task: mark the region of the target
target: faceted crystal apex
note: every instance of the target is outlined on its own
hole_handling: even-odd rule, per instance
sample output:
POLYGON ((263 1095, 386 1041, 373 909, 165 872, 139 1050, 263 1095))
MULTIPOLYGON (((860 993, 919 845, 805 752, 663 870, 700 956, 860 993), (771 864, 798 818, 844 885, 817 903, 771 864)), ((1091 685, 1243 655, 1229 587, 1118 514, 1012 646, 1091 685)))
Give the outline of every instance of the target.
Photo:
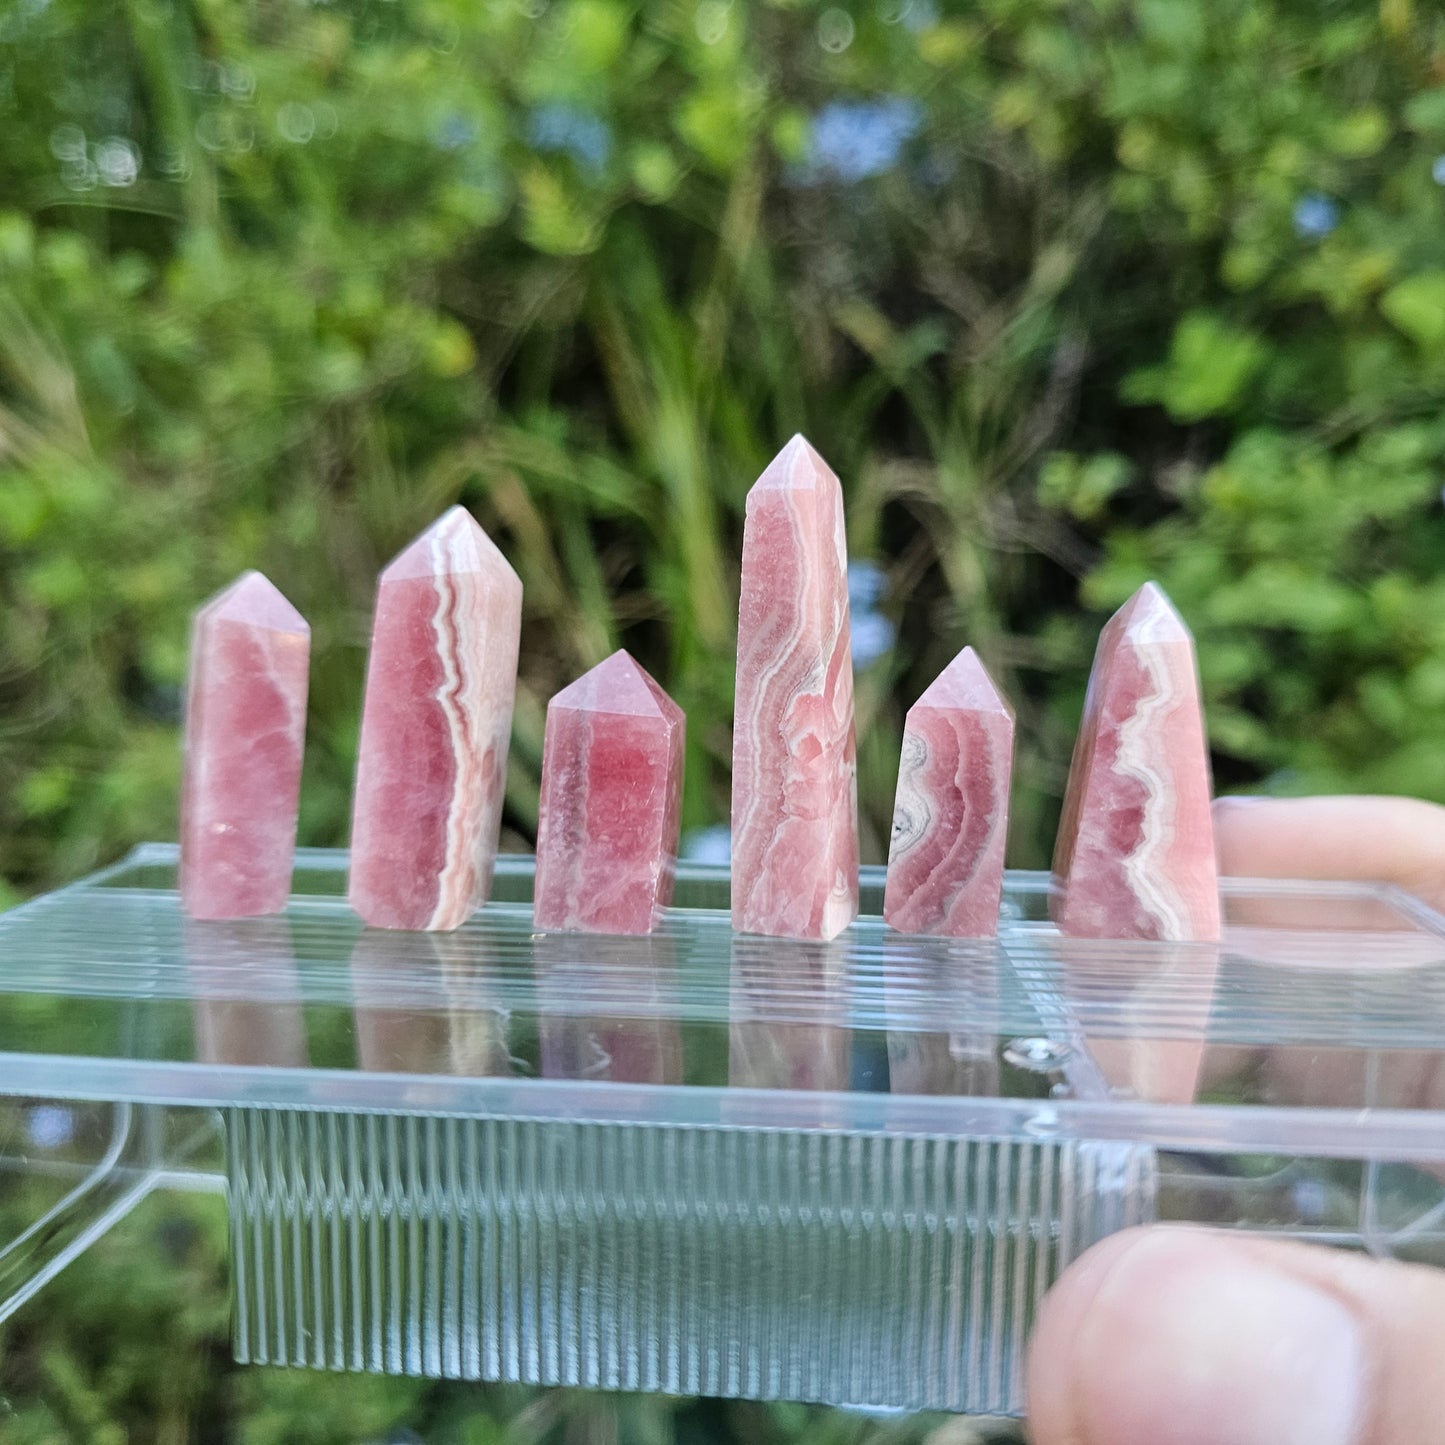
POLYGON ((1010 719, 1014 718, 1014 710, 998 690, 974 649, 966 645, 918 699, 914 705, 916 709, 997 713, 1010 719))
POLYGON ((310 629, 305 619, 264 574, 255 570, 249 570, 207 602, 197 613, 198 622, 225 621, 239 623, 276 632, 309 636, 310 629))
POLYGON ((1192 636, 1185 622, 1163 590, 1152 580, 1144 583, 1118 611, 1107 626, 1110 630, 1118 633, 1121 640, 1137 645, 1170 643, 1182 641, 1192 643, 1192 636))
POLYGON ((753 490, 814 490, 820 485, 830 482, 837 486, 838 479, 827 463, 800 432, 793 436, 767 466, 755 484, 753 490))
POLYGON ((381 582, 423 579, 442 575, 485 574, 520 588, 520 580, 498 547, 466 509, 458 505, 450 508, 400 552, 381 574, 381 582))
POLYGON ((619 715, 653 716, 673 725, 683 719, 682 710, 626 650, 620 649, 556 694, 548 706, 561 709, 619 715))

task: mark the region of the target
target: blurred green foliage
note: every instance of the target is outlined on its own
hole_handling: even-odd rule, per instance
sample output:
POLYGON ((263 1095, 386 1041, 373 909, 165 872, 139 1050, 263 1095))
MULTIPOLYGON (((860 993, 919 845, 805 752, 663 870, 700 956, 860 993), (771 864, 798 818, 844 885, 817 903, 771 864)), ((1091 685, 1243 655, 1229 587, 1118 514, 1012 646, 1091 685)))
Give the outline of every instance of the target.
POLYGON ((918 0, 850 6, 542 0, 234 4, 224 0, 15 0, 0 23, 0 698, 0 877, 24 893, 174 828, 177 719, 191 606, 247 565, 264 568, 314 622, 315 673, 302 837, 343 841, 372 579, 389 554, 452 500, 470 505, 513 557, 527 587, 527 625, 508 818, 517 847, 533 828, 543 711, 552 690, 623 643, 663 678, 690 715, 687 826, 725 817, 739 513, 747 485, 790 431, 806 429, 845 478, 853 552, 887 567, 880 609, 900 638, 859 675, 865 852, 883 852, 902 710, 962 642, 977 645, 1021 708, 1014 860, 1044 862, 1098 616, 1149 574, 1161 579, 1198 633, 1220 782, 1296 789, 1363 786, 1445 797, 1441 486, 1445 430, 1445 21, 1409 0, 1312 6, 1290 0, 987 0, 962 8, 918 0))
MULTIPOLYGON (((179 704, 191 607, 246 566, 262 567, 313 621, 314 673, 302 841, 343 842, 371 589, 385 559, 453 500, 471 506, 524 576, 527 611, 507 822, 516 847, 533 829, 544 705, 552 690, 623 643, 663 680, 690 715, 686 825, 725 818, 737 553, 745 489, 788 433, 805 429, 845 480, 853 554, 886 568, 879 608, 899 640, 859 670, 860 780, 867 857, 882 856, 904 708, 964 641, 976 644, 1020 709, 1013 861, 1044 863, 1095 632, 1104 613, 1149 575, 1163 582, 1197 633, 1219 784, 1299 791, 1350 787, 1445 795, 1445 19, 1423 0, 858 0, 854 5, 722 0, 7 0, 0 10, 0 894, 15 897, 78 873, 141 838, 174 835, 179 704)), ((323 1392, 309 1381, 276 1391, 237 1439, 288 1439, 286 1389, 351 1412, 305 1438, 361 1438, 365 1387, 323 1392)), ((613 1423, 566 1428, 565 1439, 671 1438, 613 1423)), ((457 1440, 547 1439, 555 1421, 527 1434, 471 1423, 457 1440)))

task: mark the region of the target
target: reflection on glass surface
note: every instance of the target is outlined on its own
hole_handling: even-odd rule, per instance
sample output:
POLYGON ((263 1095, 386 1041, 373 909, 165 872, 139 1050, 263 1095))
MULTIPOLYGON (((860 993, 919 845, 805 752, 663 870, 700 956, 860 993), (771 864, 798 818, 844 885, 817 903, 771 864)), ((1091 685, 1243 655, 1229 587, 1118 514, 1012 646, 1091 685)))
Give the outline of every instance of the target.
POLYGON ((731 941, 729 1082, 733 1087, 822 1091, 848 1090, 852 1071, 847 968, 847 935, 827 943, 737 935, 731 941))
POLYGON ((541 1072, 547 1078, 677 1085, 683 1083, 683 1044, 677 1016, 675 943, 668 935, 632 937, 552 933, 537 936, 534 948, 541 1072), (610 996, 618 1002, 616 1012, 599 1012, 597 1004, 610 996))
POLYGON ((998 1017, 998 949, 990 942, 956 942, 944 939, 900 936, 889 932, 884 939, 885 994, 890 1020, 887 1041, 891 1088, 895 1094, 992 1095, 1000 1092, 998 1017), (921 1000, 949 1027, 937 1029, 920 1027, 918 1016, 921 1000))
POLYGON ((350 967, 354 993, 357 1062, 361 1069, 387 1073, 449 1074, 464 1077, 503 1076, 513 1071, 508 1034, 509 1012, 500 1000, 485 936, 479 932, 398 934, 363 928, 350 952, 350 967), (430 994, 426 1007, 418 1007, 417 994, 430 994))
MULTIPOLYGON (((1445 923, 1423 906, 1381 887, 1225 881, 1227 932, 1221 947, 1061 939, 1045 918, 1046 876, 1010 874, 997 942, 905 938, 867 914, 828 946, 731 934, 720 877, 693 869, 684 881, 690 906, 674 908, 657 934, 644 939, 535 934, 530 923, 528 859, 501 859, 499 896, 455 935, 364 933, 339 894, 345 855, 302 851, 296 876, 308 883, 284 917, 228 923, 188 923, 175 902, 173 849, 154 845, 91 883, 25 905, 0 919, 0 1049, 16 1061, 55 1057, 56 1084, 89 1060, 114 1072, 128 1060, 357 1072, 558 1079, 799 1091, 878 1090, 887 1074, 892 1095, 1019 1098, 1017 1073, 997 1057, 1011 1040, 1036 1038, 1073 1052, 1072 1096, 1274 1106, 1436 1109, 1445 1095, 1445 923), (1099 1088, 1079 1090, 1093 1064, 1099 1088)), ((200 1071, 175 1086, 213 1101, 218 1083, 200 1071)), ((878 874, 868 871, 863 895, 876 895, 878 874)))
POLYGON ((1121 958, 1120 945, 1060 937, 1056 944, 1064 1008, 1077 1019, 1082 1040, 1112 1094, 1153 1103, 1188 1104, 1195 1100, 1218 976, 1219 945, 1206 943, 1156 944, 1121 958))
POLYGON ((1334 896, 1321 896, 1316 886, 1284 883, 1258 885, 1253 895, 1227 900, 1225 944, 1228 954, 1220 992, 1230 1000, 1255 998, 1286 1006, 1289 999, 1307 999, 1321 1017, 1350 1018, 1373 1033, 1377 1041, 1366 1049, 1282 1036, 1260 1048, 1231 1043, 1212 1044, 1205 1057, 1204 1089, 1226 1096, 1241 1093, 1264 1104, 1362 1109, 1445 1109, 1445 1052, 1390 1045, 1406 1026, 1445 1035, 1445 947, 1419 905, 1388 890, 1362 885, 1336 885, 1334 896))
MULTIPOLYGON (((1223 899, 1225 940, 1231 952, 1287 963, 1308 961, 1322 938, 1348 936, 1353 947, 1365 950, 1371 963, 1386 967, 1409 966, 1427 957, 1437 962, 1442 959, 1441 939, 1424 929, 1417 918, 1392 896, 1394 890, 1380 886, 1343 883, 1324 885, 1303 881, 1251 882, 1248 892, 1227 891, 1223 899)), ((1224 880, 1227 888, 1232 882, 1236 891, 1243 880, 1224 880)))
POLYGON ((229 921, 183 920, 186 967, 192 980, 197 1060, 206 1063, 302 1068, 309 1062, 300 983, 288 922, 281 916, 229 921))

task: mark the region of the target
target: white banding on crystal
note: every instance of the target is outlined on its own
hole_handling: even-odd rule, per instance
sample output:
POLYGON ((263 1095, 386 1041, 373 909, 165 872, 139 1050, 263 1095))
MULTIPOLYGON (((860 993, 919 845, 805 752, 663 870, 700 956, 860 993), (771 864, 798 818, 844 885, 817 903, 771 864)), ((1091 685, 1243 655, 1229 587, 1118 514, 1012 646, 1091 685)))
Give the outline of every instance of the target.
POLYGON ((1151 692, 1141 697, 1129 719, 1120 726, 1114 771, 1137 782, 1145 791, 1138 847, 1121 861, 1130 890, 1142 906, 1160 921, 1163 939, 1188 937, 1186 906, 1182 893, 1172 887, 1167 858, 1173 843, 1176 800, 1167 756, 1160 762, 1150 758, 1150 742, 1158 743, 1162 734, 1162 716, 1180 701, 1175 692, 1167 651, 1163 645, 1150 645, 1146 632, 1134 651, 1149 679, 1151 692))
POLYGON ((446 719, 455 769, 454 784, 448 806, 445 848, 436 905, 427 926, 436 928, 459 907, 468 905, 474 876, 473 850, 467 845, 474 832, 470 826, 474 790, 467 785, 467 775, 478 766, 477 760, 466 756, 468 702, 461 660, 461 641, 467 619, 462 616, 463 587, 456 580, 466 564, 459 548, 453 548, 454 556, 448 556, 448 542, 457 538, 461 528, 447 528, 430 540, 433 557, 432 578, 437 601, 431 624, 437 652, 443 671, 443 681, 435 697, 446 719))

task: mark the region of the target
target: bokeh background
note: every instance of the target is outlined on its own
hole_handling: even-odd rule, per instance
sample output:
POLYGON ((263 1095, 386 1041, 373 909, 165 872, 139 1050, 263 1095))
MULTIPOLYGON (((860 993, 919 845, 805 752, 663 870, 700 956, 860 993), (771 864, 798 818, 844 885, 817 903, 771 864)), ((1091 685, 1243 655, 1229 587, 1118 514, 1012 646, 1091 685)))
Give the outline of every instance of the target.
MULTIPOLYGON (((343 843, 373 582, 387 558, 449 503, 465 503, 505 549, 526 583, 525 638, 507 808, 508 847, 531 840, 546 699, 620 644, 662 680, 690 716, 685 826, 696 852, 715 850, 726 809, 738 552, 744 492, 787 435, 804 430, 843 477, 850 518, 865 858, 882 858, 905 707, 964 642, 977 646, 1020 714, 1011 862, 1045 865, 1093 642, 1103 615, 1150 575, 1164 584, 1197 634, 1219 788, 1445 793, 1445 22, 1424 0, 793 0, 0 0, 0 907, 175 830, 180 702, 190 609, 246 566, 264 569, 312 621, 314 672, 301 841, 343 843)), ((6 1441, 973 1441, 965 1422, 880 1421, 816 1410, 477 1390, 232 1369, 226 1357, 223 1240, 209 1205, 159 1204, 97 1249, 16 1320, 0 1351, 6 1441)))

